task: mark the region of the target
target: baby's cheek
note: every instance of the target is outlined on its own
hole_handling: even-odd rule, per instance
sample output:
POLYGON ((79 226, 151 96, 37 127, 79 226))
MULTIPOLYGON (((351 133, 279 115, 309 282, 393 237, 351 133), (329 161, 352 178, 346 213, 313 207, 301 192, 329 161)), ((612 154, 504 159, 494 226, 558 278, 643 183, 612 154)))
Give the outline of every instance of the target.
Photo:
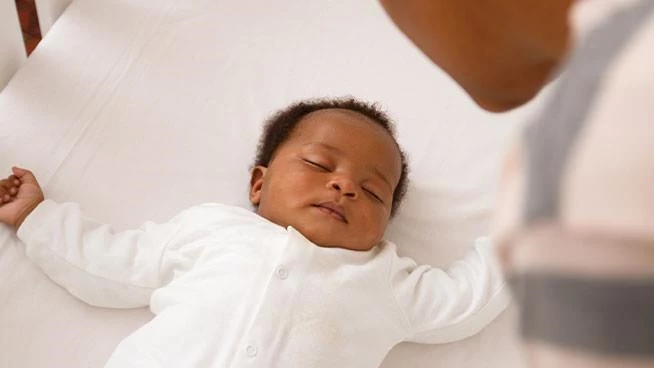
POLYGON ((388 217, 383 214, 384 213, 380 213, 374 217, 373 222, 369 225, 370 233, 370 242, 373 246, 380 242, 382 239, 386 230, 388 223, 388 217))

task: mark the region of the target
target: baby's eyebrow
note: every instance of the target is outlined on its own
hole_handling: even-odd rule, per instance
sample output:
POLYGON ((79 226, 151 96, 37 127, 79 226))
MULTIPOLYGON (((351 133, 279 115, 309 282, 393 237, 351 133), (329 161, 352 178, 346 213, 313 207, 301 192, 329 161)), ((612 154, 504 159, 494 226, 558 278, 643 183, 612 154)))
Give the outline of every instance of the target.
POLYGON ((311 146, 315 146, 339 153, 343 153, 344 152, 340 149, 331 145, 325 143, 319 142, 313 142, 305 145, 311 147, 311 146))
POLYGON ((392 192, 393 190, 393 186, 388 178, 383 174, 381 170, 380 171, 377 167, 373 167, 373 173, 380 177, 389 187, 391 190, 392 192))

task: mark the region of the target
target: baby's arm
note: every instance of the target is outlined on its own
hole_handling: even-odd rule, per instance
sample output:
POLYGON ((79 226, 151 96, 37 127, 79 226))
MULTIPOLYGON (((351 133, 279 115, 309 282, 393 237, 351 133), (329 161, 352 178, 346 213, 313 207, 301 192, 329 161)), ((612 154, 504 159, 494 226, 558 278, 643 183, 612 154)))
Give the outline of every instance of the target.
POLYGON ((422 343, 445 343, 460 340, 476 334, 496 318, 508 305, 509 299, 501 273, 493 257, 490 241, 481 237, 475 242, 475 246, 464 259, 457 261, 447 270, 440 269, 425 265, 417 265, 413 260, 406 258, 396 258, 392 268, 391 280, 396 300, 406 319, 408 326, 410 341, 422 343))
POLYGON ((92 305, 117 308, 148 306, 151 293, 165 282, 167 277, 159 269, 166 244, 178 227, 175 222, 158 225, 147 223, 139 229, 116 233, 109 226, 101 224, 83 216, 78 206, 74 204, 58 204, 49 200, 44 200, 42 192, 34 176, 28 170, 14 169, 14 175, 2 181, 0 185, 3 189, 0 206, 0 220, 16 229, 18 237, 25 243, 26 255, 33 261, 55 282, 68 290, 71 294, 92 305))

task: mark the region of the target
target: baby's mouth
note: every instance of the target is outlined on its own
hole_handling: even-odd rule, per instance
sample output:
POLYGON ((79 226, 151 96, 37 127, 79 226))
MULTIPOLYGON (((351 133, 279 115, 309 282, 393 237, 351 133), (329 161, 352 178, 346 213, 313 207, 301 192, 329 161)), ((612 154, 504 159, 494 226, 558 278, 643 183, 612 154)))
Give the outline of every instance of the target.
POLYGON ((331 216, 336 219, 342 222, 347 224, 348 222, 344 214, 343 207, 333 202, 326 202, 319 204, 313 206, 316 207, 324 213, 331 216))

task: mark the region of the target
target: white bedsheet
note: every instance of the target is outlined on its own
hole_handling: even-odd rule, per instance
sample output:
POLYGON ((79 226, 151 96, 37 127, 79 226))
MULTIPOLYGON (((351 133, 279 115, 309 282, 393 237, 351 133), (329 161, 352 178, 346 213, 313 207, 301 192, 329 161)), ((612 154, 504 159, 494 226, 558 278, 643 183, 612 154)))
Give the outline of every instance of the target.
MULTIPOLYGON (((12 164, 33 169, 51 199, 79 202, 88 214, 122 229, 148 220, 163 221, 190 205, 210 201, 247 206, 248 173, 262 121, 271 113, 300 98, 349 95, 380 102, 397 121, 400 144, 409 152, 412 183, 404 204, 387 235, 399 245, 403 254, 443 267, 462 255, 474 237, 487 233, 501 154, 506 141, 537 103, 511 114, 493 115, 479 111, 449 78, 436 68, 395 29, 376 2, 342 0, 323 2, 288 0, 278 2, 207 0, 74 0, 0 97, 0 175, 7 175, 12 164)), ((120 340, 151 317, 147 310, 104 310, 83 305, 51 282, 24 257, 21 244, 6 227, 0 228, 0 367, 100 367, 120 340)), ((507 312, 479 335, 459 343, 437 346, 402 344, 390 353, 382 367, 522 367, 514 340, 512 311, 507 312)))

